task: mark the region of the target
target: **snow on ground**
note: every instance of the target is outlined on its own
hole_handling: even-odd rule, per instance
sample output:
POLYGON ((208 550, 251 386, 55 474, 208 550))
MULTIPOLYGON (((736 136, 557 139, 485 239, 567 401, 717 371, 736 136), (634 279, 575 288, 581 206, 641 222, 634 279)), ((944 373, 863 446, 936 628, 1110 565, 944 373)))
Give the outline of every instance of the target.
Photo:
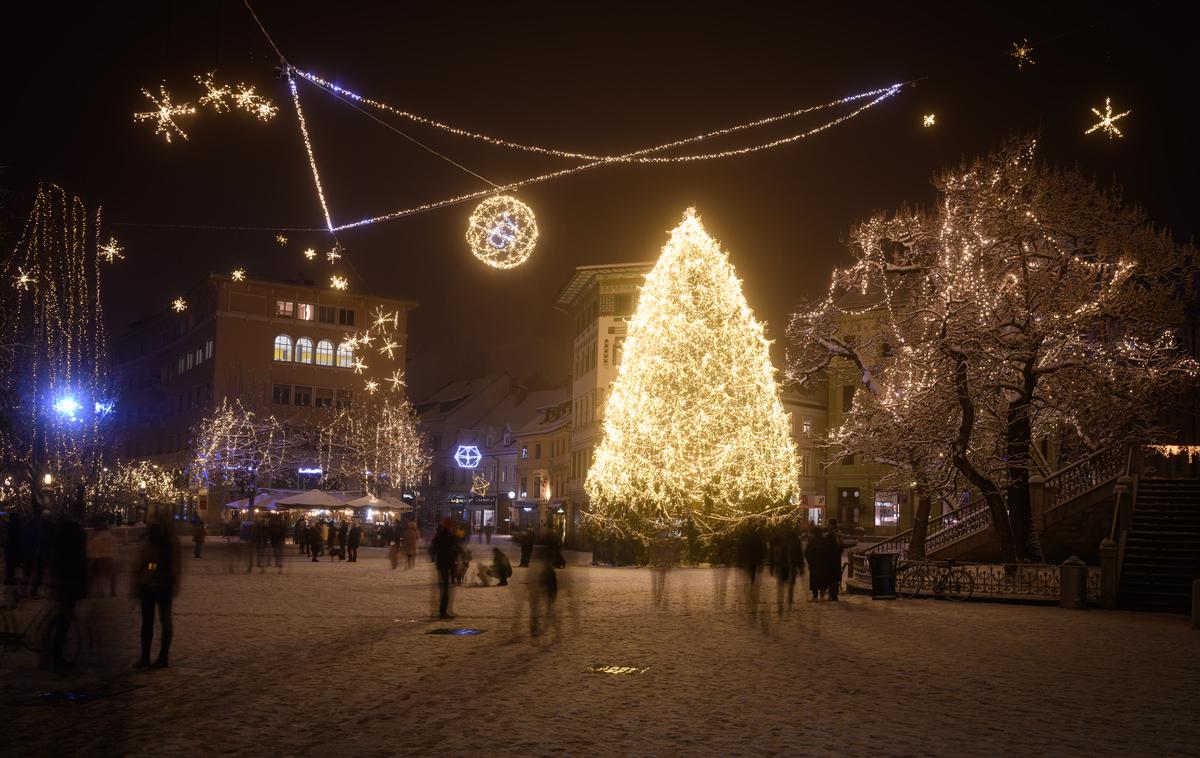
MULTIPOLYGON (((70 677, 38 670, 32 651, 0 653, 0 755, 308 755, 331 756, 439 755, 1047 755, 1198 755, 1200 633, 1175 616, 927 600, 886 602, 848 595, 839 603, 798 603, 794 610, 776 614, 773 579, 764 577, 757 614, 752 613, 735 575, 729 575, 723 608, 719 602, 720 570, 676 569, 667 576, 663 604, 651 603, 649 570, 588 567, 582 554, 559 576, 558 631, 530 638, 523 568, 511 587, 463 588, 455 597, 455 622, 432 621, 433 575, 429 564, 390 570, 382 549, 363 549, 358 564, 307 561, 288 545, 284 570, 247 573, 233 546, 211 539, 204 558, 195 561, 185 540, 185 580, 175 608, 176 631, 169 670, 131 672, 137 653, 137 613, 128 597, 88 601, 89 628, 102 638, 83 672, 70 677), (38 693, 71 691, 109 694, 85 704, 55 703, 38 693), (479 636, 429 635, 426 631, 448 625, 483 629, 479 636), (593 665, 637 667, 643 673, 620 675, 584 671, 593 665)), ((32 601, 17 616, 24 621, 43 601, 32 601)), ((473 545, 476 559, 490 551, 473 545)))

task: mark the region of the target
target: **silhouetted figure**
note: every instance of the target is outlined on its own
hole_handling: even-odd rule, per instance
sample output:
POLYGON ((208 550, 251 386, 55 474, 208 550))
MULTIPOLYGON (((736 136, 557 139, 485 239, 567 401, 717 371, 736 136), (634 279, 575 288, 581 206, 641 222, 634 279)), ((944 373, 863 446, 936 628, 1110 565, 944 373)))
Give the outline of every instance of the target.
POLYGON ((342 521, 339 526, 337 535, 338 555, 339 560, 346 560, 346 549, 349 531, 347 522, 342 521))
POLYGON ((535 536, 532 529, 527 529, 521 533, 518 540, 521 550, 519 567, 528 567, 530 564, 530 559, 533 551, 535 540, 535 536))
POLYGON ((87 563, 87 539, 85 531, 75 518, 69 515, 62 515, 52 533, 53 541, 50 546, 50 569, 54 584, 54 595, 57 602, 56 613, 52 624, 51 651, 51 663, 57 670, 69 664, 62 657, 69 629, 74 620, 76 604, 86 597, 88 584, 87 563))
POLYGON ((136 593, 141 605, 142 620, 141 631, 141 655, 136 665, 140 668, 150 666, 157 668, 167 668, 170 644, 173 634, 173 625, 171 610, 173 598, 178 590, 181 573, 180 548, 178 539, 169 530, 168 526, 160 522, 153 522, 147 528, 146 541, 140 551, 136 568, 136 593), (154 614, 157 607, 161 631, 160 653, 152 665, 149 659, 154 627, 154 614))
POLYGON ((829 546, 822 528, 817 525, 810 533, 807 546, 805 548, 805 557, 807 561, 809 574, 809 587, 813 601, 817 600, 826 592, 829 582, 828 574, 829 566, 829 546))
POLYGON ((250 529, 250 539, 252 544, 252 548, 248 562, 248 566, 247 573, 251 572, 256 563, 260 570, 268 560, 266 553, 267 543, 267 535, 266 526, 261 517, 252 522, 250 529))
POLYGON ((362 529, 356 522, 355 525, 349 530, 347 540, 348 558, 349 562, 357 562, 358 550, 361 544, 363 534, 362 529))
POLYGON ((784 609, 784 595, 788 609, 793 608, 795 584, 798 576, 803 573, 804 567, 803 549, 797 525, 786 523, 778 528, 772 543, 772 566, 776 581, 776 590, 777 612, 781 615, 784 609))
MULTIPOLYGON (((24 545, 24 524, 19 512, 13 510, 8 513, 8 520, 5 526, 5 585, 12 585, 16 583, 16 568, 21 565, 25 550, 24 545)), ((28 573, 27 567, 24 573, 28 573)))
POLYGON ((512 573, 511 563, 505 554, 498 547, 493 549, 493 560, 490 572, 493 577, 497 578, 499 586, 506 586, 508 583, 508 578, 512 573))
POLYGON ((490 545, 492 536, 494 531, 494 527, 492 524, 488 524, 483 527, 483 533, 486 540, 486 543, 490 545))
POLYGON ((762 535, 758 526, 748 524, 743 530, 738 543, 738 562, 746 573, 746 582, 743 593, 743 603, 749 607, 751 614, 758 614, 759 592, 760 586, 757 580, 764 557, 764 548, 762 535))
POLYGON ((842 555, 844 548, 838 529, 838 523, 836 519, 830 519, 829 527, 825 536, 826 546, 827 573, 828 591, 830 600, 837 601, 840 590, 842 571, 842 555))
POLYGON ((666 606, 666 586, 673 556, 672 546, 669 539, 666 535, 660 535, 651 539, 647 548, 647 560, 650 571, 651 581, 651 594, 653 603, 660 606, 666 606))
POLYGON ((191 528, 192 536, 192 540, 194 544, 194 558, 198 559, 202 557, 201 553, 206 537, 206 527, 203 521, 197 516, 193 516, 191 528))
POLYGON ((321 535, 321 525, 315 522, 308 526, 307 544, 311 557, 311 562, 318 562, 318 558, 323 552, 323 541, 321 535))
POLYGON ((327 523, 323 524, 322 534, 324 538, 326 552, 330 555, 331 559, 336 555, 336 547, 338 530, 336 525, 331 519, 327 523))
POLYGON ((116 583, 115 560, 117 548, 116 539, 103 521, 99 521, 88 540, 87 548, 88 556, 89 584, 98 585, 100 593, 104 594, 106 583, 108 586, 108 596, 116 597, 116 583))
POLYGON ((410 520, 407 525, 404 531, 403 540, 404 551, 406 559, 406 569, 413 569, 419 541, 419 534, 415 522, 410 520))
POLYGON ((459 541, 450 521, 446 519, 439 527, 431 543, 431 549, 438 575, 439 587, 439 618, 444 619, 455 618, 449 613, 451 576, 459 555, 459 541))
POLYGON ((281 571, 283 564, 283 554, 285 535, 285 527, 281 516, 277 514, 272 516, 268 524, 267 529, 268 540, 271 548, 271 556, 276 567, 281 571))
POLYGON ((557 635, 560 631, 555 606, 558 588, 551 549, 545 545, 536 545, 533 551, 527 585, 529 594, 530 616, 530 633, 532 637, 539 637, 542 630, 543 614, 549 625, 553 627, 557 635))
POLYGON ((294 540, 299 552, 306 555, 309 553, 308 546, 308 529, 304 519, 302 518, 296 521, 294 527, 294 540))

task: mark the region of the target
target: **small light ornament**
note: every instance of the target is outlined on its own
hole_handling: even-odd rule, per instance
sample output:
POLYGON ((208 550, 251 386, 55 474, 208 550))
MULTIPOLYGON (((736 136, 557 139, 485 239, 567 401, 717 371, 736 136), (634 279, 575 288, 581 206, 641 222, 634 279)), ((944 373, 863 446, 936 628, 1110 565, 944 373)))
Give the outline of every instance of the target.
POLYGON ((312 248, 309 248, 304 251, 304 255, 306 259, 311 260, 315 259, 316 255, 316 251, 312 248))
POLYGON ((932 127, 936 125, 936 115, 931 113, 932 114, 924 114, 922 122, 923 127, 927 128, 932 127))
POLYGON ((245 269, 239 268, 233 271, 231 275, 232 280, 236 282, 243 282, 246 276, 245 269))
POLYGON ((343 291, 347 289, 348 283, 344 277, 335 275, 331 277, 330 284, 331 287, 336 290, 343 291))
POLYGON ((171 307, 174 312, 181 313, 187 309, 187 304, 184 298, 178 297, 172 301, 171 307))
POLYGON ((334 263, 340 259, 344 250, 340 243, 336 243, 326 254, 327 262, 334 263))
POLYGON ((404 377, 404 372, 400 369, 396 369, 391 376, 391 377, 386 380, 391 384, 392 391, 400 391, 406 384, 404 377))
POLYGON ((104 258, 109 263, 113 263, 117 260, 124 260, 123 247, 119 245, 115 237, 110 236, 109 241, 105 244, 98 247, 100 257, 104 258))
POLYGON ((1022 69, 1025 64, 1033 65, 1037 62, 1031 57, 1032 49, 1026 37, 1021 43, 1012 43, 1013 48, 1009 55, 1016 61, 1018 70, 1022 69))
POLYGON ((473 254, 487 265, 501 269, 510 269, 520 265, 528 259, 536 244, 538 232, 533 210, 528 206, 512 196, 499 195, 487 199, 478 205, 470 217, 466 238, 473 254))
POLYGON ((288 239, 285 235, 281 234, 276 234, 275 239, 276 243, 282 246, 287 244, 288 239))
POLYGON ((34 281, 33 277, 18 266, 17 274, 14 278, 15 287, 20 290, 30 290, 30 284, 34 281))
POLYGON ((483 458, 477 446, 473 445, 459 445, 454 454, 454 458, 459 467, 473 469, 477 467, 483 458))
POLYGON ((195 115, 196 109, 187 103, 176 105, 172 102, 171 97, 164 85, 160 85, 160 95, 157 99, 147 90, 143 88, 142 92, 154 105, 156 109, 152 111, 133 113, 135 123, 150 120, 157 122, 155 132, 162 135, 167 143, 172 142, 172 135, 176 134, 187 141, 187 135, 180 127, 176 121, 176 117, 195 115))
POLYGON ((474 473, 472 479, 471 493, 476 496, 483 497, 487 495, 487 491, 491 483, 484 473, 474 473))
POLYGON ((1106 132, 1110 139, 1124 137, 1119 128, 1114 125, 1116 121, 1132 113, 1132 110, 1128 110, 1119 114, 1114 115, 1112 111, 1110 98, 1106 98, 1105 109, 1104 114, 1095 108, 1090 109, 1101 120, 1083 133, 1087 135, 1099 130, 1106 132))
POLYGON ((374 380, 367 380, 365 383, 365 388, 368 393, 373 394, 379 389, 378 383, 374 380))

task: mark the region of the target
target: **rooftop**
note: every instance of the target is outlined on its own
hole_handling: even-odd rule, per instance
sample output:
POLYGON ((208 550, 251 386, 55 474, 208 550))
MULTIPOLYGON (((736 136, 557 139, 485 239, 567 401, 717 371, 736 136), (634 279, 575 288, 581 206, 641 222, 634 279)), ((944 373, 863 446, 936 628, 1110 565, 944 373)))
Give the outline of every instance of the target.
POLYGON ((560 308, 569 308, 590 285, 597 277, 612 276, 625 276, 644 275, 653 268, 655 262, 637 262, 620 264, 603 264, 577 267, 572 273, 560 291, 555 303, 560 308))

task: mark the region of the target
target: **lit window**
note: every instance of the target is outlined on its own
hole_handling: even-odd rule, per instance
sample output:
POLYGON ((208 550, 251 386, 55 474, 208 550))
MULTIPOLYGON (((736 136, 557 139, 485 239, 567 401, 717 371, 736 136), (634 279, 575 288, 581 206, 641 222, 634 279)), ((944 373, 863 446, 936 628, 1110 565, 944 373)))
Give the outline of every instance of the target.
POLYGON ((331 408, 333 404, 333 390, 328 388, 317 388, 315 391, 315 407, 320 408, 331 408))
POLYGON ((521 446, 521 459, 528 459, 528 446, 521 446))
POLYGON ((315 308, 313 304, 307 303, 296 303, 296 317, 301 320, 312 321, 315 317, 315 308))
POLYGON ((306 407, 311 405, 312 397, 312 387, 296 385, 294 389, 293 397, 295 406, 302 406, 306 407))
POLYGON ((354 365, 354 353, 351 347, 343 343, 337 350, 337 366, 341 368, 352 368, 354 365))
POLYGON ((334 365, 334 350, 333 343, 329 340, 319 340, 316 346, 316 364, 320 366, 330 366, 334 365))
POLYGON ((290 385, 284 384, 277 384, 273 386, 273 403, 279 405, 290 405, 291 389, 290 385))
POLYGON ((812 419, 809 417, 803 417, 802 422, 802 433, 806 436, 811 436, 812 430, 812 419))
POLYGON ((206 359, 211 359, 213 355, 213 349, 214 343, 212 338, 209 338, 206 343, 205 349, 205 353, 206 359))
POLYGON ((195 352, 195 361, 196 365, 203 363, 204 359, 204 354, 202 348, 198 348, 195 352))
POLYGON ((294 304, 292 301, 278 300, 276 307, 276 317, 292 318, 294 315, 294 304))
POLYGON ((194 354, 190 352, 186 356, 186 368, 191 369, 194 364, 194 354))
POLYGON ((301 363, 313 363, 313 343, 311 339, 306 337, 297 338, 295 350, 295 361, 301 363))
POLYGON ((274 360, 280 362, 290 362, 292 359, 292 341, 290 337, 286 335, 278 335, 274 341, 274 360))

